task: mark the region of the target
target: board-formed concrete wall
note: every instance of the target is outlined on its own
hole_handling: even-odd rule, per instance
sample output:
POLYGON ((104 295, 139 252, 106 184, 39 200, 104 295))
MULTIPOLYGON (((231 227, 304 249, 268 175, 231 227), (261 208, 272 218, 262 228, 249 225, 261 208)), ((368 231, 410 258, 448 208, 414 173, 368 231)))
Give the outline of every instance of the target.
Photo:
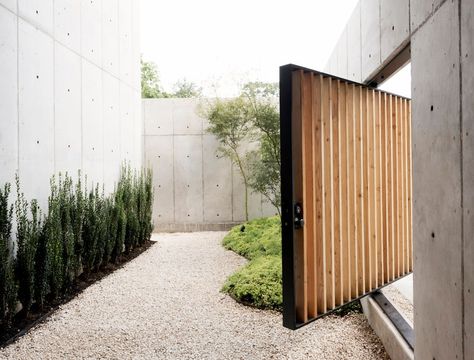
MULTIPOLYGON (((240 176, 229 160, 217 156, 218 142, 214 136, 206 133, 207 121, 199 116, 198 108, 201 100, 197 99, 144 99, 142 112, 144 124, 144 164, 153 169, 155 194, 154 215, 155 231, 181 231, 223 229, 244 220, 244 187, 240 176)), ((275 215, 275 210, 271 205, 263 200, 261 194, 249 194, 249 218, 275 215)))
POLYGON ((354 41, 342 39, 336 46, 326 71, 342 76, 339 63, 344 61, 340 47, 348 47, 348 78, 367 83, 409 43, 411 48, 412 78, 413 208, 414 264, 414 297, 415 359, 474 359, 474 106, 472 96, 474 89, 474 2, 469 0, 361 0, 347 26, 355 30, 354 41), (359 33, 361 41, 356 40, 359 33))
POLYGON ((107 192, 113 189, 122 161, 129 160, 133 166, 141 166, 141 114, 138 29, 139 25, 138 1, 126 0, 0 0, 0 184, 13 181, 18 170, 26 198, 37 198, 44 207, 49 191, 49 178, 55 173, 67 171, 75 176, 79 168, 92 181, 105 183, 107 192))

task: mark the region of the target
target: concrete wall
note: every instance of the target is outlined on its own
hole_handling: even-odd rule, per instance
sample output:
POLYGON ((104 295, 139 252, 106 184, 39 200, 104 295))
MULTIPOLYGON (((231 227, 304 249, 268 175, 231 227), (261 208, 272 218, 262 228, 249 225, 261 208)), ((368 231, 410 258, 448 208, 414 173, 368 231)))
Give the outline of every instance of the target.
POLYGON ((141 162, 141 120, 138 27, 138 2, 130 0, 60 0, 0 0, 0 112, 2 116, 0 123, 0 184, 13 181, 15 172, 19 172, 26 198, 37 198, 44 207, 49 191, 49 179, 54 173, 68 171, 75 174, 79 168, 93 181, 105 182, 107 191, 113 189, 122 160, 129 160, 137 167, 141 162))
MULTIPOLYGON (((207 121, 199 116, 197 110, 201 100, 195 99, 144 99, 143 104, 144 138, 144 163, 153 169, 155 194, 154 213, 154 222, 157 231, 178 231, 224 229, 235 223, 243 221, 245 217, 244 208, 244 186, 239 174, 228 159, 217 157, 218 142, 214 136, 206 133, 207 121)), ((275 211, 269 203, 263 201, 261 194, 249 194, 249 214, 251 218, 273 215, 275 211)))
POLYGON ((359 82, 365 82, 369 80, 396 56, 410 41, 411 24, 409 20, 410 0, 361 0, 356 6, 338 42, 329 58, 325 71, 337 76, 359 82))
MULTIPOLYGON (((348 57, 348 68, 355 69, 347 75, 358 81, 368 81, 411 40, 412 81, 413 193, 414 270, 415 343, 415 358, 420 359, 474 359, 474 139, 474 103, 471 98, 474 91, 474 2, 466 0, 414 0, 408 1, 362 0, 347 27, 357 28, 357 17, 361 19, 361 44, 360 48, 361 70, 357 73, 359 57, 348 57), (375 53, 376 60, 370 58, 375 53), (372 36, 379 33, 380 37, 372 36)), ((337 44, 328 66, 328 71, 337 72, 340 52, 337 48, 346 46, 343 39, 337 44)), ((349 44, 348 53, 358 55, 358 44, 355 40, 354 50, 349 44)))

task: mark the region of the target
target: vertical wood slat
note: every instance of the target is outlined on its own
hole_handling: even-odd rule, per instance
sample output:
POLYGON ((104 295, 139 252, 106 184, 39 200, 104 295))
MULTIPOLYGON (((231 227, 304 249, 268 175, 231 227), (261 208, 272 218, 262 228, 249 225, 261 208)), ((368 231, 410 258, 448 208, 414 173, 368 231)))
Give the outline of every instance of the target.
POLYGON ((314 204, 315 206, 313 179, 313 133, 313 109, 312 82, 313 74, 304 74, 301 87, 302 94, 301 98, 302 112, 302 159, 303 167, 302 171, 303 181, 303 215, 306 223, 303 229, 303 234, 306 244, 306 278, 307 314, 309 318, 313 318, 317 315, 316 278, 315 270, 316 270, 315 242, 314 231, 315 227, 314 220, 314 204))
POLYGON ((333 194, 333 198, 332 211, 334 215, 332 227, 333 226, 334 262, 335 289, 334 293, 335 301, 335 306, 342 305, 341 292, 342 287, 341 283, 341 235, 340 226, 341 222, 340 189, 340 121, 339 94, 340 84, 339 80, 334 80, 331 94, 332 98, 331 105, 332 103, 332 148, 333 160, 332 164, 333 194))
MULTIPOLYGON (((301 71, 296 71, 293 77, 293 118, 300 119, 300 126, 294 124, 293 132, 299 134, 299 139, 293 139, 293 158, 299 153, 300 158, 294 164, 293 172, 300 172, 301 180, 295 179, 295 188, 301 187, 301 198, 305 222, 302 239, 295 243, 296 313, 300 322, 305 322, 379 287, 412 271, 413 257, 412 253, 411 168, 411 112, 409 100, 324 75, 301 71)), ((299 191, 295 190, 293 195, 298 196, 299 191)))
POLYGON ((312 85, 313 89, 313 99, 314 103, 313 112, 314 127, 313 136, 313 150, 314 154, 313 161, 313 166, 315 194, 315 203, 316 213, 315 224, 316 256, 317 260, 316 269, 317 312, 320 314, 327 312, 326 277, 326 263, 325 222, 324 191, 325 191, 324 183, 325 169, 324 137, 323 108, 323 97, 322 93, 323 87, 323 79, 321 75, 315 75, 312 85))
POLYGON ((355 103, 356 105, 356 137, 357 141, 356 162, 356 179, 357 201, 357 225, 358 231, 357 236, 358 240, 357 244, 358 252, 358 271, 359 275, 358 280, 358 296, 366 292, 366 268, 365 266, 366 260, 365 242, 364 211, 364 143, 363 128, 364 118, 363 114, 364 110, 364 100, 362 87, 357 86, 357 91, 355 103))
POLYGON ((350 264, 350 291, 352 299, 358 297, 358 269, 359 257, 357 245, 358 244, 357 231, 357 196, 356 173, 357 169, 356 160, 356 151, 357 147, 356 134, 356 109, 357 105, 356 100, 356 89, 355 85, 351 84, 348 87, 347 100, 348 122, 348 131, 349 145, 348 154, 349 166, 348 170, 349 174, 348 203, 349 209, 348 213, 349 221, 349 232, 348 239, 350 246, 350 254, 349 258, 350 264))

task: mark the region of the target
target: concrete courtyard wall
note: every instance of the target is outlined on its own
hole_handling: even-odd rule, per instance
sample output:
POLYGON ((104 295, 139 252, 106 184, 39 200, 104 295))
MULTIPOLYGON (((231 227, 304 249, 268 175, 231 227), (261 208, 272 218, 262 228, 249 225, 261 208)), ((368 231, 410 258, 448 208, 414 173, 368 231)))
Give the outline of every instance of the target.
POLYGON ((134 167, 141 165, 141 114, 138 29, 139 25, 138 1, 126 0, 40 0, 0 0, 0 184, 14 181, 15 172, 19 173, 26 198, 38 198, 41 205, 45 207, 49 190, 49 178, 55 173, 67 171, 75 176, 79 168, 92 181, 105 183, 106 191, 112 190, 122 161, 129 160, 134 167))
MULTIPOLYGON (((153 169, 155 194, 154 213, 155 231, 181 231, 225 229, 234 224, 245 220, 244 203, 244 187, 241 177, 228 159, 217 157, 218 140, 213 136, 205 131, 208 126, 207 120, 199 116, 198 108, 201 100, 197 99, 143 99, 144 143, 144 164, 153 169)), ((275 214, 275 209, 268 203, 263 200, 261 194, 249 194, 249 218, 257 218, 275 214)))

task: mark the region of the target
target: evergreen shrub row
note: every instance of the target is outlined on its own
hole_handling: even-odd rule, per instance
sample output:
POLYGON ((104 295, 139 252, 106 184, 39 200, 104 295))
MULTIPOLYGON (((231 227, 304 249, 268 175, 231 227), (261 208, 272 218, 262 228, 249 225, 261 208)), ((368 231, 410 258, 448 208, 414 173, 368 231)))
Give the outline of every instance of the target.
POLYGON ((22 314, 27 317, 33 305, 41 312, 46 304, 57 302, 73 290, 79 276, 86 279, 92 273, 104 268, 108 264, 118 264, 121 260, 122 254, 127 254, 135 248, 143 246, 150 238, 152 230, 152 206, 153 200, 152 175, 150 170, 132 171, 130 167, 124 165, 114 192, 106 196, 98 184, 90 190, 80 173, 75 184, 68 174, 51 177, 51 191, 48 201, 48 207, 43 213, 36 200, 27 201, 21 190, 18 175, 16 179, 16 199, 13 204, 10 200, 11 184, 5 184, 0 190, 0 327, 5 328, 10 326, 19 302, 22 306, 22 314))

